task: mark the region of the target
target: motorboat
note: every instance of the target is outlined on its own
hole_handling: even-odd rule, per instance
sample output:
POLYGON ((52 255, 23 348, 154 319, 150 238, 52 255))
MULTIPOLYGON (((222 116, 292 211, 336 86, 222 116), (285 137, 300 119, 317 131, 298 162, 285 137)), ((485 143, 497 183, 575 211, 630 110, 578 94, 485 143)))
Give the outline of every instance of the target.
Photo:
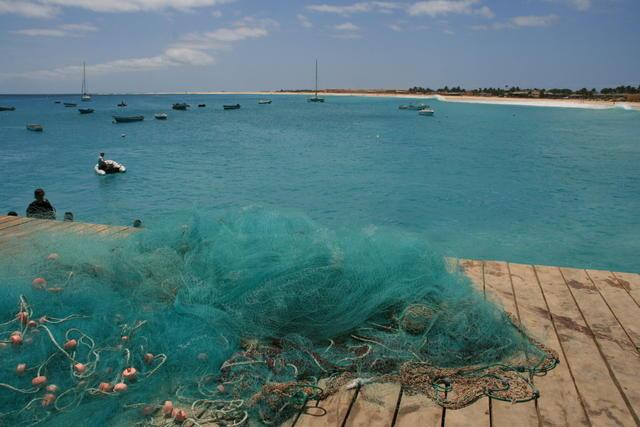
POLYGON ((104 162, 105 166, 101 169, 97 163, 94 167, 95 173, 99 175, 104 175, 118 173, 122 173, 126 172, 126 167, 123 165, 113 160, 105 160, 104 162))
POLYGON ((198 104, 198 107, 201 108, 206 107, 206 104, 198 104))
POLYGON ((66 102, 62 104, 65 105, 63 106, 69 108, 71 107, 75 107, 78 105, 75 103, 70 103, 66 102))
POLYGON ((271 104, 272 102, 272 100, 268 99, 261 99, 263 100, 259 100, 258 103, 259 104, 263 105, 267 104, 271 104))
POLYGON ((223 104, 223 109, 226 110, 231 110, 240 109, 241 107, 241 105, 239 104, 225 104, 224 106, 223 104))
POLYGON ((315 65, 315 95, 312 97, 307 99, 308 102, 312 102, 316 103, 321 102, 319 103, 324 103, 324 98, 322 98, 318 97, 318 63, 316 58, 315 65))
POLYGON ((127 107, 127 104, 124 100, 122 101, 118 104, 117 103, 117 107, 127 107))
POLYGON ((186 111, 189 106, 187 103, 174 103, 172 107, 172 109, 177 110, 186 111))
POLYGON ((169 116, 165 113, 156 113, 158 114, 154 114, 155 119, 160 120, 166 120, 168 117, 169 116))
POLYGON ((419 104, 411 104, 403 105, 399 106, 399 109, 408 110, 421 110, 430 108, 430 106, 426 104, 421 103, 419 104))
POLYGON ((80 108, 77 110, 81 113, 79 114, 90 114, 94 112, 95 110, 91 108, 80 108))
POLYGON ((434 114, 434 110, 431 108, 425 108, 418 111, 419 116, 420 115, 427 116, 433 116, 434 114))
POLYGON ((114 122, 115 123, 125 123, 142 121, 144 120, 144 116, 138 115, 136 116, 113 116, 114 122))
POLYGON ((27 130, 35 132, 42 132, 43 130, 43 126, 39 124, 27 124, 26 127, 27 130))
POLYGON ((62 102, 58 100, 57 100, 53 102, 56 104, 60 104, 62 102))
POLYGON ((15 107, 13 106, 0 106, 0 111, 15 111, 15 107))

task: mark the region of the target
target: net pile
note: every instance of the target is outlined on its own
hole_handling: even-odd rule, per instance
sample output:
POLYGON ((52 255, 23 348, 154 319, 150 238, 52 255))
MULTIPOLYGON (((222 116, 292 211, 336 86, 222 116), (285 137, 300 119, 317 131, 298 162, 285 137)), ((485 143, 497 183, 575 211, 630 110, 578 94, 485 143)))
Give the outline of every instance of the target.
POLYGON ((529 378, 549 370, 558 362, 554 354, 529 338, 500 309, 485 301, 461 275, 448 273, 443 258, 430 248, 423 236, 372 227, 331 231, 298 214, 252 207, 215 217, 172 218, 130 238, 117 241, 76 236, 41 237, 12 259, 2 258, 0 266, 0 424, 25 425, 45 422, 49 425, 80 424, 86 420, 111 425, 163 425, 187 420, 237 426, 251 419, 268 424, 281 423, 312 399, 322 398, 357 378, 402 382, 407 391, 426 394, 448 408, 463 406, 484 395, 518 401, 536 397, 529 378), (318 385, 320 378, 330 379, 323 388, 318 385))

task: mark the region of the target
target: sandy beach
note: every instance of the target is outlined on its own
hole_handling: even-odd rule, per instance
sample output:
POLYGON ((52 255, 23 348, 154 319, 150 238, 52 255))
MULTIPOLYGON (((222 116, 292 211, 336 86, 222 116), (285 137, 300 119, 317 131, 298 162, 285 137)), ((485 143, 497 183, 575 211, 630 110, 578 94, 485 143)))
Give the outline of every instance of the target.
MULTIPOLYGON (((372 97, 380 97, 410 99, 435 99, 445 102, 452 102, 486 104, 531 106, 540 107, 573 108, 596 109, 604 109, 617 108, 640 111, 640 102, 621 102, 598 100, 574 99, 541 99, 531 98, 471 96, 458 96, 426 95, 402 93, 395 94, 389 93, 347 92, 319 92, 324 96, 349 96, 372 97)), ((203 91, 201 92, 187 92, 183 94, 196 95, 263 95, 267 96, 278 95, 294 95, 309 96, 314 92, 247 91, 203 91)), ((160 93, 163 94, 176 94, 174 93, 160 93)))

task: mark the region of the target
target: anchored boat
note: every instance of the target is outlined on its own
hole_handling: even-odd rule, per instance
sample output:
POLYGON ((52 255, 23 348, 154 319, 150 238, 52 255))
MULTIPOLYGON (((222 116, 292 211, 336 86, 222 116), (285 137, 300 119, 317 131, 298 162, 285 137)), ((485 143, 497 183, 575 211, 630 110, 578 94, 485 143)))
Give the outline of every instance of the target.
POLYGON ((123 165, 113 160, 105 160, 103 168, 100 168, 98 163, 94 167, 95 173, 99 175, 104 175, 118 173, 122 173, 126 172, 126 167, 123 165))
POLYGON ((322 98, 318 97, 318 63, 316 58, 315 65, 315 95, 312 97, 307 99, 308 102, 324 102, 324 98, 322 98))
POLYGON ((94 112, 95 110, 91 108, 80 108, 77 110, 81 113, 79 114, 90 114, 94 112))
POLYGON ((15 107, 13 106, 0 106, 0 111, 14 111, 15 109, 15 107))
POLYGON ((144 120, 144 116, 138 115, 136 116, 113 116, 114 122, 115 123, 125 123, 142 121, 144 120))
POLYGON ((172 107, 172 109, 177 110, 186 111, 189 106, 187 103, 174 103, 172 107))
POLYGON ((430 106, 426 104, 421 103, 419 104, 413 104, 401 105, 400 104, 399 109, 406 110, 421 110, 430 108, 430 106))
POLYGON ((43 126, 39 124, 27 124, 26 127, 27 130, 37 132, 42 132, 43 130, 43 126))
POLYGON ((75 103, 70 103, 66 102, 62 104, 65 105, 63 106, 69 108, 71 107, 75 107, 78 105, 75 103))
POLYGON ((119 107, 127 107, 127 102, 126 104, 124 100, 123 100, 118 104, 116 105, 119 107))
POLYGON ((206 104, 198 104, 198 107, 201 108, 206 107, 206 104))
POLYGON ((158 113, 154 115, 155 119, 160 120, 166 120, 168 117, 169 116, 165 113, 158 113))
POLYGON ((263 104, 261 105, 267 104, 271 104, 272 102, 272 100, 268 99, 263 99, 258 101, 258 104, 263 104))
POLYGON ((84 61, 83 64, 83 74, 82 89, 82 93, 81 100, 84 101, 90 101, 91 97, 88 93, 88 89, 86 83, 86 66, 84 61))
POLYGON ((228 105, 223 105, 223 109, 226 110, 231 110, 240 109, 241 107, 241 105, 239 104, 226 104, 228 105))
POLYGON ((434 114, 434 110, 431 108, 425 108, 418 111, 419 116, 420 115, 427 116, 433 116, 434 114))

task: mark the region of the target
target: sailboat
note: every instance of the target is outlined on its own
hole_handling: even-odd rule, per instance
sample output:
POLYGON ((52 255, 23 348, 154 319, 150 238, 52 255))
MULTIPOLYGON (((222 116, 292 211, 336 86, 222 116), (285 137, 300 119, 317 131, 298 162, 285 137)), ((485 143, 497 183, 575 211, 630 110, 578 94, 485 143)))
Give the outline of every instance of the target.
POLYGON ((324 98, 319 98, 318 95, 318 63, 316 58, 315 67, 315 95, 312 97, 307 99, 308 102, 324 102, 324 98))
POLYGON ((84 101, 89 101, 91 100, 91 96, 87 93, 86 76, 86 66, 84 62, 83 63, 83 74, 82 89, 82 93, 81 100, 84 101))

